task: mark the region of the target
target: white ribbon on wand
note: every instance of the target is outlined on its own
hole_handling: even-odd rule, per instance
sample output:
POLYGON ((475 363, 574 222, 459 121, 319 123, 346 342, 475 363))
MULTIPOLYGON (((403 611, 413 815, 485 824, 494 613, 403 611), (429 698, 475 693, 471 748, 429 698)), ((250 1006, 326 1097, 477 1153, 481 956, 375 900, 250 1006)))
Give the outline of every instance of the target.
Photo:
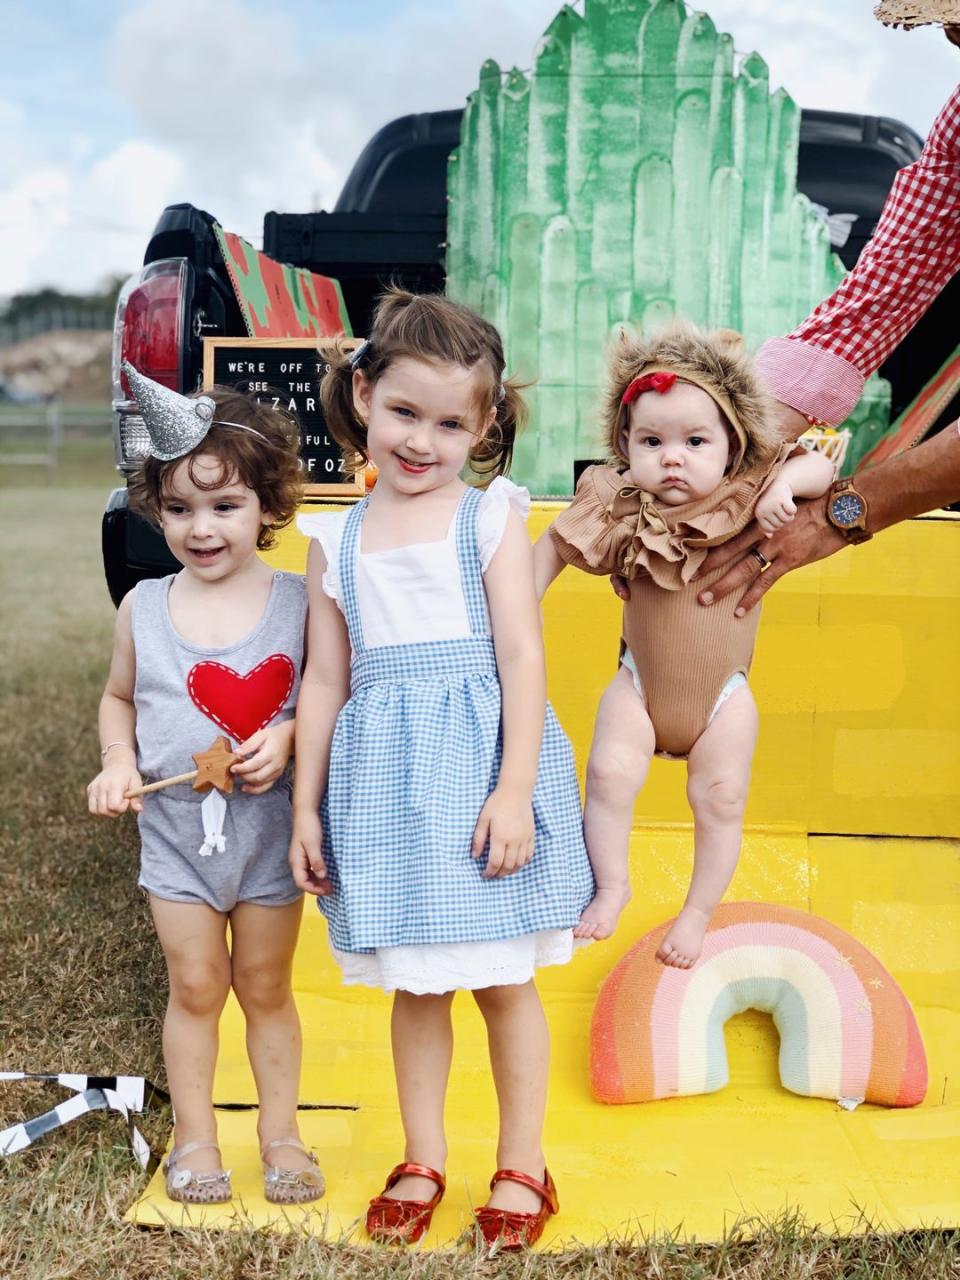
POLYGON ((225 848, 223 829, 226 812, 226 802, 223 796, 233 793, 234 780, 230 767, 244 758, 232 750, 228 739, 221 735, 216 738, 207 751, 192 756, 198 768, 189 772, 153 782, 127 792, 126 798, 131 799, 175 785, 192 781, 194 790, 208 793, 200 806, 204 830, 204 841, 197 852, 202 858, 212 855, 214 851, 223 852, 225 848))

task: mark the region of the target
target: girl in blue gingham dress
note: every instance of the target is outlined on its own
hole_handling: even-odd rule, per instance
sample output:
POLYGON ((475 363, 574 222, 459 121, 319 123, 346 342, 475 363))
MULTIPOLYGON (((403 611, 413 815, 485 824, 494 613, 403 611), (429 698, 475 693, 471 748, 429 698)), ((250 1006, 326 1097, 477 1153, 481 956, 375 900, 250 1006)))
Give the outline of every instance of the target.
POLYGON ((488 1024, 502 1118, 497 1168, 520 1176, 498 1179, 484 1213, 503 1229, 503 1213, 522 1223, 524 1242, 535 1237, 555 1200, 540 1145, 548 1059, 547 1029, 532 977, 537 966, 570 960, 573 928, 593 891, 571 748, 545 700, 542 642, 525 518, 528 494, 498 475, 484 491, 465 485, 459 474, 466 467, 504 470, 523 403, 503 377, 503 355, 493 326, 443 297, 420 298, 394 290, 380 302, 370 339, 351 360, 336 358, 323 382, 327 426, 348 453, 360 453, 379 468, 373 495, 346 511, 300 518, 300 528, 312 538, 308 568, 311 621, 298 724, 293 871, 299 885, 318 895, 344 979, 394 991, 393 1045, 407 1153, 369 1209, 368 1228, 379 1238, 419 1238, 444 1179, 443 1103, 451 1052, 450 1005, 455 990, 471 990, 488 1024))

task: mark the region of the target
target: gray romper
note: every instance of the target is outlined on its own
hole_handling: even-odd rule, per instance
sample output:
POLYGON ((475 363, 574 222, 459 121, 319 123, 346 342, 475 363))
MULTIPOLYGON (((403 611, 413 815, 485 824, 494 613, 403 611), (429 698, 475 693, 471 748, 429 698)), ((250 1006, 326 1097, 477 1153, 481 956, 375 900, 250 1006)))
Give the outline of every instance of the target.
MULTIPOLYGON (((306 612, 305 581, 298 575, 277 571, 263 616, 253 631, 235 645, 219 650, 190 645, 174 628, 166 603, 173 575, 160 580, 144 580, 137 585, 131 612, 136 664, 134 699, 137 717, 137 762, 145 783, 194 769, 193 753, 206 751, 219 733, 235 746, 261 727, 293 718, 299 686, 306 612)), ((262 795, 248 795, 237 787, 225 799, 224 848, 200 857, 205 832, 200 807, 204 797, 187 782, 144 796, 139 826, 142 841, 139 886, 160 898, 180 902, 202 902, 225 914, 241 901, 264 905, 286 905, 301 896, 288 867, 288 849, 292 826, 289 772, 262 795)))

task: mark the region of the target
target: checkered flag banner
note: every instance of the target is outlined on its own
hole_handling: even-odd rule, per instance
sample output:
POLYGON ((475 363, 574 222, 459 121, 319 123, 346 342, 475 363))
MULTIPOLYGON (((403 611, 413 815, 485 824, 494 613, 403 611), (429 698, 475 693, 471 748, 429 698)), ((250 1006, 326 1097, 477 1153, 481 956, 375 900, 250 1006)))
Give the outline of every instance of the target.
POLYGON ((169 1096, 141 1076, 98 1076, 66 1073, 48 1074, 21 1072, 0 1072, 0 1082, 27 1080, 53 1082, 73 1092, 72 1096, 49 1111, 0 1131, 0 1158, 12 1155, 27 1148, 39 1138, 92 1111, 99 1110, 112 1110, 122 1115, 126 1123, 128 1139, 134 1156, 145 1171, 152 1173, 159 1161, 134 1123, 133 1115, 156 1103, 169 1101, 169 1096))

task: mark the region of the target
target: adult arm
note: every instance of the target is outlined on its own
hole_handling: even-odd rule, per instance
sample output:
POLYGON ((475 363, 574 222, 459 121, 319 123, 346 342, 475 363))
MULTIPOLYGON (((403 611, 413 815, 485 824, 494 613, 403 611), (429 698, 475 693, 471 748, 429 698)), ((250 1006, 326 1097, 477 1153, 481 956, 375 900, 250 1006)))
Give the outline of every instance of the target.
MULTIPOLYGON (((916 323, 960 266, 960 85, 936 118, 919 160, 898 173, 875 232, 854 269, 791 335, 764 343, 757 355, 757 367, 778 401, 778 422, 785 438, 796 438, 807 426, 807 415, 829 422, 841 422, 855 406, 865 382, 916 323)), ((729 568, 699 599, 705 604, 748 586, 739 604, 743 612, 752 607, 784 573, 843 549, 847 541, 826 520, 824 502, 802 503, 793 522, 764 542, 756 524, 708 556, 700 570, 700 577, 727 564, 729 568), (773 566, 759 578, 759 561, 750 552, 759 545, 773 566)), ((869 503, 867 526, 871 533, 960 497, 956 433, 947 430, 942 437, 857 474, 857 486, 869 503)))
POLYGON ((836 424, 848 416, 862 393, 864 383, 909 332, 960 267, 960 85, 939 113, 918 161, 898 172, 874 234, 854 267, 831 296, 823 302, 787 337, 768 340, 758 351, 757 366, 769 388, 786 409, 800 411, 784 421, 801 433, 805 414, 836 424))

